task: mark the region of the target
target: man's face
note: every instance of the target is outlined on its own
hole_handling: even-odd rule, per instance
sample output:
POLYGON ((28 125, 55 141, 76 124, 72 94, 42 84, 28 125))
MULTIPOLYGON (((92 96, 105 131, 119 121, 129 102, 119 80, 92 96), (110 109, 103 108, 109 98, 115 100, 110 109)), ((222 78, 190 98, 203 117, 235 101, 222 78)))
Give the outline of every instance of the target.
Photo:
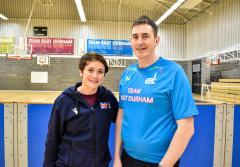
POLYGON ((155 47, 158 45, 159 41, 159 37, 154 37, 154 34, 153 29, 150 25, 146 24, 140 24, 142 25, 137 25, 132 28, 132 34, 131 41, 131 45, 135 54, 138 59, 145 59, 155 55, 155 47))

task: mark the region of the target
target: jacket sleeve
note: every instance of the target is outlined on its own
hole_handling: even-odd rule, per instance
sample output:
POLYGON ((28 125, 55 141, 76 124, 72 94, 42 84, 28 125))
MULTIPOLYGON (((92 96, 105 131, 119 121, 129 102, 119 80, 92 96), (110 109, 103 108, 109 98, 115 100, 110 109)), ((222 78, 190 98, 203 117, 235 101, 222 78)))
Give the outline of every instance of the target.
POLYGON ((116 118, 117 116, 119 104, 118 101, 115 96, 111 91, 109 96, 110 96, 111 105, 112 113, 112 122, 116 123, 114 122, 116 122, 116 118))
POLYGON ((52 109, 52 111, 48 126, 48 132, 45 145, 45 149, 44 158, 43 167, 54 167, 56 166, 57 154, 59 150, 59 147, 63 133, 64 122, 63 118, 60 113, 58 101, 56 100, 52 109))

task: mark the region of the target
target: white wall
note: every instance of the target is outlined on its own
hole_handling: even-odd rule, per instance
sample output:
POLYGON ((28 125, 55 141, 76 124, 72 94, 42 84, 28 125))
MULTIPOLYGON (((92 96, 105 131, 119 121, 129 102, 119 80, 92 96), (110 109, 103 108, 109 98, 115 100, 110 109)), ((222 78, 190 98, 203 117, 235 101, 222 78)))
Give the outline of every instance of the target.
MULTIPOLYGON (((81 38, 102 39, 110 39, 129 40, 131 36, 131 28, 132 22, 121 22, 101 21, 89 21, 85 23, 81 23, 80 20, 57 20, 37 19, 33 19, 30 23, 29 27, 26 34, 27 37, 33 37, 33 26, 48 26, 48 37, 71 38, 75 38, 75 52, 77 56, 79 53, 79 40, 77 40, 81 38)), ((185 37, 186 35, 184 26, 178 25, 160 25, 159 35, 161 40, 157 50, 158 54, 159 55, 169 59, 184 60, 184 51, 185 37)), ((16 42, 18 42, 19 37, 23 37, 26 27, 27 23, 27 19, 10 19, 9 21, 1 22, 0 29, 0 37, 10 37, 14 36, 16 38, 16 42)))
POLYGON ((194 59, 200 57, 204 57, 206 53, 216 50, 220 51, 240 43, 240 34, 239 30, 240 24, 240 0, 222 0, 224 1, 219 1, 213 9, 213 15, 204 14, 188 24, 187 25, 187 55, 186 59, 194 59))
POLYGON ((170 59, 177 60, 184 60, 186 56, 185 54, 186 38, 186 26, 182 25, 162 24, 164 25, 161 25, 159 30, 160 42, 159 46, 157 50, 158 54, 163 57, 170 59))
MULTIPOLYGON (((240 24, 240 0, 222 0, 217 3, 213 9, 213 15, 205 14, 198 16, 188 23, 184 25, 161 24, 159 27, 160 43, 157 49, 157 54, 168 59, 179 60, 189 60, 204 57, 207 52, 218 50, 222 50, 240 43, 240 34, 239 30, 240 24)), ((26 36, 31 38, 33 26, 48 26, 48 37, 54 37, 75 38, 75 54, 79 55, 79 40, 77 39, 84 38, 109 39, 118 39, 122 40, 130 38, 132 22, 126 20, 125 22, 103 21, 88 21, 85 23, 80 22, 79 18, 69 20, 65 19, 61 16, 64 19, 32 19, 26 36)), ((0 20, 0 37, 4 36, 9 37, 13 36, 17 39, 23 36, 27 23, 27 19, 9 19, 9 21, 4 21, 0 20)), ((125 12, 118 13, 119 17, 124 17, 127 15, 133 16, 132 11, 126 9, 125 12)), ((106 14, 111 15, 111 11, 113 15, 115 10, 110 10, 107 12, 104 10, 106 14)), ((139 15, 143 14, 139 9, 139 15)), ((95 15, 93 10, 93 20, 95 15)))

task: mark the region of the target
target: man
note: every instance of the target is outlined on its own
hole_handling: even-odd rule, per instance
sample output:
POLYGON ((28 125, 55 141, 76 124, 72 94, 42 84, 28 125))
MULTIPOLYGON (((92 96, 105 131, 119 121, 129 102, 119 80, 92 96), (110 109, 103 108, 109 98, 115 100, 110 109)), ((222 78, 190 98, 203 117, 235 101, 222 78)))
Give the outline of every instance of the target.
POLYGON ((116 125, 116 139, 115 148, 114 167, 155 167, 159 166, 164 167, 175 167, 179 166, 179 159, 186 147, 190 139, 194 133, 194 121, 193 116, 198 114, 192 95, 189 83, 183 69, 177 64, 156 55, 155 49, 159 43, 160 39, 157 34, 158 28, 154 21, 146 16, 142 16, 133 22, 132 29, 131 45, 138 60, 136 64, 130 66, 123 72, 120 84, 120 107, 117 118, 116 125))

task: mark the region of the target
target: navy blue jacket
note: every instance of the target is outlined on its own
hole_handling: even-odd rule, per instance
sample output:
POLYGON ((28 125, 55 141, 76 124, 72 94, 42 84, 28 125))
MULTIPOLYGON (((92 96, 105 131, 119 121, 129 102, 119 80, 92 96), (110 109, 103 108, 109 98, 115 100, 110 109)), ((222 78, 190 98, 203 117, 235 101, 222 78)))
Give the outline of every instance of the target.
POLYGON ((62 167, 66 166, 73 167, 107 167, 111 159, 108 146, 108 141, 111 122, 115 122, 118 108, 118 102, 113 93, 102 86, 99 86, 97 99, 95 104, 92 108, 85 100, 77 90, 81 83, 77 83, 76 85, 65 90, 55 101, 48 127, 48 133, 46 141, 46 146, 43 167, 62 167))

